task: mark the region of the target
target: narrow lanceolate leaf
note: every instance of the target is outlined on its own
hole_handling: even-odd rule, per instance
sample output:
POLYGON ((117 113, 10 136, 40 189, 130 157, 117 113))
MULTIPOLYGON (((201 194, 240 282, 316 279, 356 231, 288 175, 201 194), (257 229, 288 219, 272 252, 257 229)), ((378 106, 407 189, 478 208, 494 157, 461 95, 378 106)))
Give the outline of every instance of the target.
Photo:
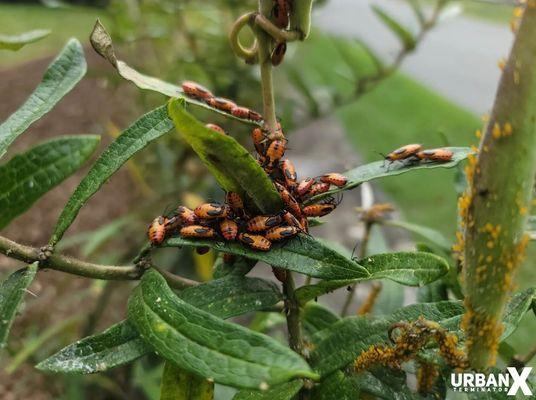
POLYGON ((416 44, 416 40, 413 34, 405 27, 401 24, 393 17, 382 8, 376 5, 373 5, 372 8, 373 11, 384 24, 394 33, 404 46, 407 50, 411 50, 415 48, 416 44))
POLYGON ((235 192, 248 196, 262 213, 272 213, 280 211, 283 207, 282 201, 271 180, 250 153, 233 138, 219 133, 207 128, 186 111, 182 100, 174 99, 169 102, 168 112, 174 123, 177 130, 192 147, 215 177, 218 182, 224 190, 235 192))
POLYGON ((57 353, 38 364, 36 367, 42 371, 71 373, 80 374, 87 374, 105 371, 132 361, 150 352, 151 348, 142 340, 137 331, 131 323, 127 321, 122 321, 112 326, 103 332, 95 335, 84 338, 64 348, 57 353))
POLYGON ((0 50, 10 50, 14 51, 18 50, 24 46, 31 43, 38 41, 42 39, 50 34, 50 30, 43 29, 39 29, 26 32, 16 35, 6 35, 0 34, 0 50))
POLYGON ((536 240, 536 216, 534 215, 530 216, 529 217, 527 223, 527 232, 531 240, 536 240))
POLYGON ((28 287, 32 282, 36 274, 38 267, 38 263, 34 263, 29 266, 19 270, 10 275, 7 280, 1 283, 0 288, 0 350, 6 345, 9 332, 15 318, 19 306, 23 299, 28 287))
POLYGON ((190 373, 184 371, 169 362, 165 362, 161 385, 160 400, 212 400, 214 397, 214 383, 190 373))
POLYGON ((384 177, 399 175, 411 171, 423 169, 448 168, 452 168, 465 159, 468 155, 473 153, 472 149, 465 147, 446 147, 454 153, 451 161, 447 162, 427 162, 411 163, 395 162, 391 163, 387 161, 378 161, 360 166, 356 168, 343 173, 348 179, 348 183, 344 187, 331 190, 325 193, 313 197, 306 202, 309 203, 314 203, 324 198, 342 191, 352 189, 365 182, 384 177))
POLYGON ((181 87, 168 82, 163 81, 157 78, 145 75, 136 70, 123 61, 119 60, 116 56, 111 37, 99 20, 97 20, 90 37, 91 43, 95 51, 109 62, 118 72, 120 76, 136 85, 140 89, 153 91, 169 97, 182 99, 189 104, 204 108, 220 114, 230 118, 236 119, 248 124, 257 125, 261 124, 254 121, 234 117, 230 114, 211 107, 203 101, 199 101, 185 95, 181 87))
POLYGON ((297 377, 317 378, 303 359, 288 348, 274 339, 220 319, 187 303, 176 296, 167 285, 163 277, 153 270, 148 270, 137 287, 133 292, 128 302, 128 317, 149 345, 162 357, 188 372, 195 374, 225 385, 247 388, 255 388, 282 383, 297 377))
POLYGON ((11 220, 25 211, 43 195, 79 169, 95 150, 100 140, 99 136, 91 135, 76 135, 56 138, 42 143, 24 153, 15 156, 8 162, 0 167, 0 229, 7 225, 11 220))
POLYGON ((266 390, 249 390, 245 389, 238 392, 233 398, 233 400, 293 400, 303 386, 303 380, 296 380, 286 383, 280 384, 266 390))
MULTIPOLYGON (((428 320, 436 321, 444 328, 463 338, 463 333, 460 327, 461 320, 465 310, 462 301, 443 301, 432 303, 420 303, 401 308, 388 316, 376 317, 354 317, 346 318, 321 331, 312 338, 315 348, 310 357, 311 365, 322 375, 327 375, 349 364, 364 350, 372 345, 390 343, 386 333, 390 325, 399 321, 414 321, 421 316, 428 320), (340 346, 343 342, 346 346, 340 346)), ((504 322, 504 330, 501 340, 505 340, 508 336, 512 334, 525 314, 530 308, 536 293, 536 288, 531 288, 513 296, 506 308, 504 322)))
POLYGON ((41 82, 23 105, 4 122, 0 126, 0 158, 5 154, 9 145, 34 122, 39 119, 53 108, 55 104, 69 92, 80 80, 85 74, 87 67, 81 44, 75 39, 71 39, 57 58, 54 60, 45 73, 41 82))
POLYGON ((50 242, 53 245, 57 243, 74 220, 82 207, 88 200, 126 161, 153 141, 170 131, 174 127, 171 121, 167 116, 166 107, 162 106, 144 115, 122 133, 101 155, 91 168, 87 175, 80 183, 66 205, 59 218, 50 242))
POLYGON ((392 253, 380 254, 368 257, 360 261, 359 264, 366 268, 369 273, 368 276, 354 279, 322 281, 316 284, 299 287, 296 292, 296 296, 299 302, 303 304, 317 297, 339 288, 350 285, 360 281, 386 278, 405 285, 412 286, 420 286, 425 285, 434 281, 445 275, 448 271, 448 263, 440 257, 430 253, 418 252, 402 252, 400 253, 392 253))
POLYGON ((314 302, 311 302, 303 307, 303 311, 300 315, 305 332, 310 336, 311 336, 329 327, 339 321, 340 317, 326 307, 314 302))
MULTIPOLYGON (((153 350, 141 339, 138 332, 130 322, 123 321, 114 325, 102 333, 87 337, 64 348, 39 364, 37 368, 45 371, 69 373, 92 373, 104 371, 130 362, 153 350)), ((231 277, 217 280, 198 285, 183 291, 179 295, 182 300, 210 313, 219 318, 228 318, 271 306, 280 301, 281 297, 274 283, 257 278, 231 277)))
POLYGON ((273 266, 301 273, 310 276, 327 280, 344 279, 366 279, 370 274, 364 267, 324 244, 309 236, 300 236, 281 244, 273 244, 271 250, 267 252, 257 251, 235 242, 223 242, 211 240, 202 240, 177 237, 171 238, 164 242, 163 247, 178 247, 183 246, 204 247, 208 246, 218 251, 229 253, 261 261, 273 266))
POLYGON ((396 227, 403 229, 416 234, 426 239, 433 244, 439 247, 444 252, 450 253, 452 245, 452 242, 447 239, 442 233, 433 229, 423 226, 403 221, 393 220, 387 220, 382 222, 384 225, 396 227))

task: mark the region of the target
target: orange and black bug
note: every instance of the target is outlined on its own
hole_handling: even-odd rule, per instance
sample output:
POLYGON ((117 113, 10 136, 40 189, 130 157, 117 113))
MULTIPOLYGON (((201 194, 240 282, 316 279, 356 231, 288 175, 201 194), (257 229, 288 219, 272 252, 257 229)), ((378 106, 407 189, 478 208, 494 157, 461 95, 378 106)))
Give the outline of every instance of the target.
POLYGON ((274 168, 284 154, 286 150, 286 140, 275 140, 270 143, 267 149, 265 154, 266 160, 266 167, 270 170, 274 168))
POLYGON ((234 192, 227 192, 226 195, 226 203, 230 206, 234 213, 239 215, 240 217, 244 212, 244 205, 243 201, 241 197, 238 193, 234 192))
POLYGON ((195 215, 200 218, 207 219, 211 219, 215 218, 226 217, 228 213, 228 208, 224 205, 217 203, 206 203, 197 207, 194 211, 195 215))
POLYGON ((184 206, 179 206, 176 211, 175 213, 176 215, 181 221, 184 225, 191 225, 196 224, 198 220, 197 217, 194 212, 190 209, 184 206))
POLYGON ((300 231, 299 229, 293 226, 281 226, 266 230, 265 236, 268 240, 272 241, 279 241, 291 238, 297 235, 300 231))
POLYGON ((281 198, 285 204, 286 206, 294 215, 299 216, 301 215, 301 208, 298 202, 297 201, 284 186, 276 182, 275 183, 277 188, 280 194, 281 198))
POLYGON ((259 128, 254 128, 251 134, 251 138, 253 142, 255 148, 258 154, 260 155, 264 154, 265 148, 266 137, 262 130, 259 128))
POLYGON ((207 238, 213 238, 217 236, 217 234, 215 230, 209 227, 198 225, 192 225, 181 228, 180 235, 184 237, 207 238))
POLYGON ((246 229, 251 232, 257 232, 264 231, 276 226, 280 225, 282 222, 282 215, 277 214, 275 215, 259 215, 247 221, 246 225, 246 229))
POLYGON ((453 152, 447 149, 443 148, 439 148, 437 149, 432 149, 421 151, 416 154, 417 158, 421 160, 436 161, 446 162, 451 161, 453 156, 453 152))
POLYGON ((220 227, 220 231, 225 240, 230 241, 234 241, 238 233, 238 227, 237 223, 233 220, 226 218, 220 222, 219 227, 220 227))
POLYGON ((301 231, 302 227, 302 226, 298 219, 291 213, 287 211, 283 215, 283 219, 287 225, 292 226, 300 229, 301 231))
POLYGON ((159 245, 164 241, 166 232, 166 224, 168 219, 162 216, 158 216, 160 217, 155 218, 149 226, 148 231, 148 237, 151 243, 155 245, 159 245))
POLYGON ((272 12, 274 19, 275 25, 282 29, 287 29, 289 22, 289 15, 291 6, 289 0, 274 0, 274 4, 272 12))
POLYGON ((320 177, 321 182, 327 183, 338 187, 342 187, 346 185, 348 181, 348 178, 338 173, 328 173, 320 177))
POLYGON ((203 246, 201 247, 197 247, 196 250, 197 254, 202 255, 203 255, 209 252, 210 250, 211 249, 207 246, 203 246))
POLYGON ((288 159, 283 159, 280 164, 280 168, 285 180, 286 186, 291 189, 295 187, 296 186, 297 176, 295 168, 292 162, 288 159))
POLYGON ((304 207, 302 211, 305 216, 310 217, 321 217, 326 215, 333 211, 336 207, 336 203, 322 203, 320 204, 315 204, 304 207))
POLYGON ((284 58, 286 52, 287 46, 286 42, 281 42, 276 44, 271 54, 271 62, 273 66, 277 66, 280 65, 284 58))
POLYGON ((213 97, 213 94, 209 90, 197 83, 192 81, 186 81, 182 83, 182 88, 185 94, 191 97, 207 101, 209 99, 213 97))
POLYGON ((410 144, 399 148, 391 152, 384 156, 386 160, 393 162, 399 160, 403 160, 416 155, 420 151, 422 150, 422 145, 418 144, 410 144))
POLYGON ((204 126, 206 127, 224 135, 226 135, 226 133, 223 128, 218 125, 210 123, 209 123, 204 126))
POLYGON ((259 235, 255 235, 247 233, 240 233, 238 237, 241 242, 249 246, 254 249, 264 251, 268 251, 271 246, 271 242, 263 236, 259 235))
POLYGON ((227 253, 223 253, 223 261, 224 263, 231 264, 235 262, 236 258, 237 257, 233 254, 227 253))
POLYGON ((329 183, 320 182, 312 185, 308 191, 306 192, 306 196, 307 196, 311 197, 328 191, 330 187, 329 183))
POLYGON ((311 178, 306 178, 298 183, 298 185, 296 189, 296 194, 301 197, 307 193, 311 187, 315 182, 315 180, 311 178))
POLYGON ((260 121, 264 118, 258 113, 245 107, 243 107, 237 106, 232 109, 231 114, 236 117, 244 119, 249 119, 253 121, 260 121))
POLYGON ((212 97, 207 100, 207 104, 208 104, 212 107, 225 112, 230 113, 232 112, 233 108, 237 107, 236 103, 228 99, 220 97, 212 97))

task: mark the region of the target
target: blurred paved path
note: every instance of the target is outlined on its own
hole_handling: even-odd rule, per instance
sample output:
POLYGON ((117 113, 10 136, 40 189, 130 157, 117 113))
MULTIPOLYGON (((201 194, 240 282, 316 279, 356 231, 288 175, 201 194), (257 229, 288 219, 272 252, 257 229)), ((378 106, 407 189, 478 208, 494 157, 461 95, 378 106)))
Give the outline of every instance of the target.
MULTIPOLYGON (((446 19, 428 35, 418 50, 405 61, 402 70, 426 85, 434 89, 447 98, 479 114, 488 112, 491 107, 500 73, 497 63, 500 58, 508 55, 513 37, 508 27, 460 16, 446 19)), ((408 26, 416 26, 416 22, 410 9, 405 2, 398 0, 331 0, 315 13, 313 24, 328 32, 349 37, 359 37, 366 41, 384 57, 391 56, 398 50, 399 44, 394 36, 374 15, 370 10, 370 4, 374 2, 389 10, 408 26)))

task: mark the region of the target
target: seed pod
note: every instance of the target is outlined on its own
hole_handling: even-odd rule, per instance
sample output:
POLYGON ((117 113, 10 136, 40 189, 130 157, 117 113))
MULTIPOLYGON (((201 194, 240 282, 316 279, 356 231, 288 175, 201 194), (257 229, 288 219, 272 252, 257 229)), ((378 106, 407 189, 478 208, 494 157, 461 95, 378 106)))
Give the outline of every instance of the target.
POLYGON ((271 246, 271 242, 263 236, 246 233, 240 233, 238 237, 241 242, 247 245, 256 250, 265 251, 269 250, 271 246))
POLYGON ((273 227, 280 225, 282 222, 282 215, 260 215, 253 218, 248 221, 247 220, 246 229, 251 232, 259 232, 264 231, 273 227))
POLYGON ((230 241, 234 241, 238 233, 238 227, 237 223, 233 220, 226 218, 220 222, 219 228, 220 226, 220 231, 225 240, 230 241))
POLYGON ((195 214, 198 218, 209 219, 224 217, 228 216, 228 208, 224 205, 217 203, 206 203, 197 207, 194 211, 195 214))
POLYGON ((185 94, 190 97, 206 101, 213 97, 213 95, 208 89, 197 83, 192 81, 184 81, 182 84, 182 88, 185 94))
POLYGON ((216 231, 212 228, 199 225, 192 225, 181 228, 180 235, 184 237, 203 238, 213 238, 217 236, 216 231))
POLYGON ((321 182, 327 183, 338 187, 342 187, 346 185, 348 181, 348 178, 338 173, 328 173, 320 177, 321 182))
POLYGON ((163 242, 165 238, 166 230, 165 226, 168 219, 162 216, 159 216, 152 221, 148 228, 148 237, 150 241, 153 245, 158 245, 163 242))

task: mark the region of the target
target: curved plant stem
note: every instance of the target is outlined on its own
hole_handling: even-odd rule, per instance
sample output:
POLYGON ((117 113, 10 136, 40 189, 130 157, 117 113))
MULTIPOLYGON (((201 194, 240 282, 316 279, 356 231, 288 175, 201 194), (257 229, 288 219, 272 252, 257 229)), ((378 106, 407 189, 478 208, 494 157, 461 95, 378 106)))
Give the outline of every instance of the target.
MULTIPOLYGON (((52 254, 43 262, 41 252, 39 249, 19 244, 4 237, 0 236, 0 253, 12 258, 28 263, 32 263, 36 261, 40 261, 40 269, 50 269, 64 272, 79 276, 96 279, 111 280, 138 280, 143 274, 145 269, 137 265, 119 266, 110 266, 91 263, 68 256, 57 254, 52 254)), ((158 270, 167 280, 170 286, 180 289, 198 284, 198 282, 161 270, 157 267, 151 266, 158 270)))
POLYGON ((460 202, 465 229, 464 276, 466 311, 463 325, 466 331, 468 355, 471 366, 480 371, 494 364, 502 328, 501 320, 505 305, 513 286, 516 267, 521 263, 528 238, 523 233, 530 206, 530 201, 536 168, 536 67, 536 7, 530 2, 524 12, 513 47, 501 79, 492 113, 480 146, 478 159, 473 161, 468 170, 469 191, 460 202))
POLYGON ((246 63, 251 64, 256 63, 258 51, 257 38, 251 48, 246 48, 241 45, 239 38, 239 34, 242 29, 248 24, 252 23, 257 13, 247 13, 238 18, 233 25, 229 37, 231 47, 236 56, 245 60, 246 63))

